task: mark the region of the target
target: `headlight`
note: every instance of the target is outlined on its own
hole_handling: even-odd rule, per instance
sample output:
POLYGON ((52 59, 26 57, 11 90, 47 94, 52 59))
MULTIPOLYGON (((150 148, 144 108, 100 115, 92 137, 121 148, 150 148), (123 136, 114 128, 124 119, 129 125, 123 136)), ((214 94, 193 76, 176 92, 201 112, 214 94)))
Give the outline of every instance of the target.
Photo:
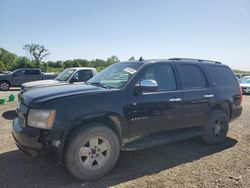
POLYGON ((56 111, 54 110, 42 110, 30 109, 28 115, 28 120, 27 122, 28 126, 34 127, 42 129, 51 129, 53 125, 56 113, 56 111))

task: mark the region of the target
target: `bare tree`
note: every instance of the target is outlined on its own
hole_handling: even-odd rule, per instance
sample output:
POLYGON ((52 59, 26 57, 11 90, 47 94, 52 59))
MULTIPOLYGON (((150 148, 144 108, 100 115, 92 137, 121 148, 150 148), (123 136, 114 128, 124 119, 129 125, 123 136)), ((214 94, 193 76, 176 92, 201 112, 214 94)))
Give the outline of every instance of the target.
POLYGON ((31 59, 34 63, 36 67, 39 67, 43 59, 50 54, 49 50, 46 49, 43 45, 35 44, 31 43, 33 44, 27 44, 23 46, 23 49, 28 52, 31 57, 31 59))

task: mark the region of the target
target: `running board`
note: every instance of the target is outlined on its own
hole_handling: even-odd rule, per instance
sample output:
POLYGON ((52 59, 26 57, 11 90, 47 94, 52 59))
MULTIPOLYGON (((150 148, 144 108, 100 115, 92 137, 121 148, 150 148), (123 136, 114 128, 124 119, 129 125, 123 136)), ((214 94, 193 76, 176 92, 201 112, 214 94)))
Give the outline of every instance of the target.
POLYGON ((202 134, 201 129, 196 127, 196 128, 181 129, 179 130, 169 131, 151 134, 146 136, 144 136, 129 143, 128 143, 121 148, 121 150, 128 151, 138 150, 147 148, 155 146, 169 143, 195 137, 197 136, 201 136, 202 134))

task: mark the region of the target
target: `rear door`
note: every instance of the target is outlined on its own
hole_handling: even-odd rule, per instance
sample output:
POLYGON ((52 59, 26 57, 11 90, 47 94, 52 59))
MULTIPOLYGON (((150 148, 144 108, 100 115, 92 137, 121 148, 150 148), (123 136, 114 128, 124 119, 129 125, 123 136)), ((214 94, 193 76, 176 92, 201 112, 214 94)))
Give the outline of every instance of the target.
POLYGON ((177 66, 180 74, 181 84, 183 96, 183 108, 184 112, 183 123, 183 127, 187 127, 200 126, 204 125, 205 122, 206 124, 210 102, 212 102, 214 97, 213 90, 212 92, 212 87, 209 83, 208 78, 205 73, 202 65, 198 64, 180 63, 178 63, 177 66))
POLYGON ((33 81, 41 80, 41 78, 42 76, 40 71, 38 70, 34 70, 30 69, 32 70, 25 70, 25 78, 24 82, 28 82, 33 81))
POLYGON ((137 78, 135 78, 129 90, 128 104, 126 109, 129 122, 129 128, 130 136, 133 137, 149 134, 155 132, 161 131, 181 128, 182 122, 182 94, 178 87, 176 79, 176 75, 174 67, 169 63, 155 63, 146 68, 137 78), (140 95, 134 93, 134 86, 140 81, 138 80, 151 79, 157 81, 158 85, 158 90, 154 92, 147 92, 139 94, 140 95))

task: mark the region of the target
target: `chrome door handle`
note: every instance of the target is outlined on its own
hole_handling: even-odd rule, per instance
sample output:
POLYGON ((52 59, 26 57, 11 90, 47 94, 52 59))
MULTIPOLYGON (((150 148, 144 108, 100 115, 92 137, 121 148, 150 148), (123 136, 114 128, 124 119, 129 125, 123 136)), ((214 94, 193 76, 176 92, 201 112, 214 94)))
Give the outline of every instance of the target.
POLYGON ((203 96, 206 98, 211 98, 215 96, 212 94, 207 94, 203 96))
POLYGON ((183 100, 180 98, 172 98, 168 100, 170 101, 168 102, 178 102, 183 100))

